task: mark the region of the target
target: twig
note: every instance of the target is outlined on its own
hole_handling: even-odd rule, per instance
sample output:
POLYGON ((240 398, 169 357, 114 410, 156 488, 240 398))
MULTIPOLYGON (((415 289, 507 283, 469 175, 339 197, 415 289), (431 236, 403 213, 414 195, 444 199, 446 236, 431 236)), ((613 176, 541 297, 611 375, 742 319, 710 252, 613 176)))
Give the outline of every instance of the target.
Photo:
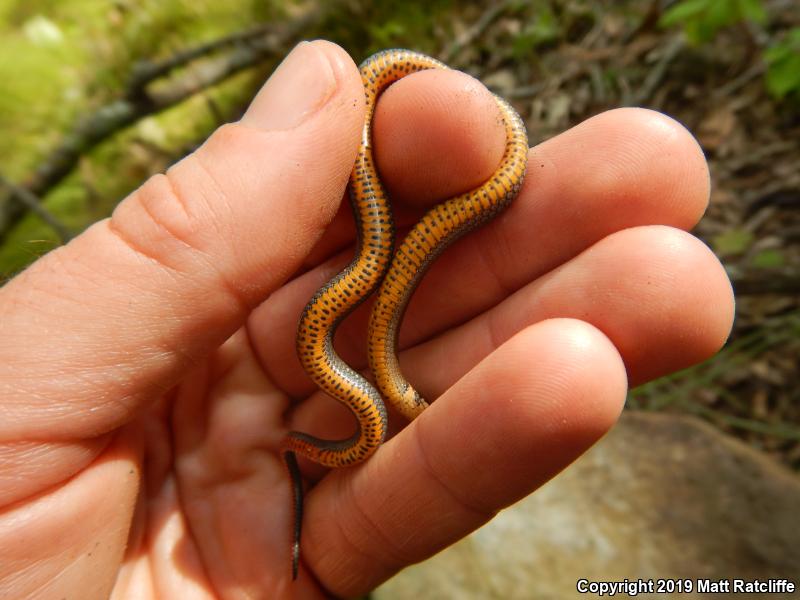
POLYGON ((737 278, 732 281, 733 287, 737 296, 749 295, 747 296, 772 294, 785 295, 796 295, 800 294, 800 276, 796 273, 784 273, 780 274, 776 273, 767 273, 761 276, 752 275, 745 277, 737 278))
POLYGON ((662 14, 661 0, 651 0, 650 5, 642 20, 637 27, 624 36, 624 41, 626 44, 641 34, 655 30, 662 14))
POLYGON ((200 45, 192 48, 177 52, 163 61, 154 62, 148 61, 138 61, 134 66, 126 88, 126 96, 134 96, 148 84, 172 71, 197 59, 233 45, 250 42, 269 33, 274 26, 270 24, 264 24, 246 31, 238 32, 200 45))
POLYGON ((631 105, 641 106, 645 104, 651 97, 665 76, 668 67, 676 57, 683 47, 685 43, 682 35, 675 35, 668 43, 660 59, 656 64, 649 72, 638 92, 633 95, 631 99, 631 105))
POLYGON ((65 225, 44 207, 38 197, 28 190, 18 186, 9 181, 0 173, 0 185, 10 192, 21 203, 30 211, 34 213, 43 221, 54 230, 62 243, 68 242, 72 237, 65 225))
POLYGON ((746 70, 737 77, 724 84, 712 92, 712 98, 717 99, 724 98, 729 96, 736 92, 754 79, 760 76, 765 72, 766 68, 765 64, 759 61, 746 70))
POLYGON ((734 173, 740 170, 755 165, 759 165, 768 158, 772 163, 772 156, 783 154, 788 154, 797 151, 798 144, 796 140, 790 139, 788 140, 782 140, 766 145, 758 146, 739 156, 728 159, 726 167, 727 173, 734 173))
POLYGON ((310 11, 287 26, 276 30, 273 35, 262 34, 257 37, 255 30, 217 40, 183 52, 155 66, 145 75, 138 75, 140 85, 151 83, 156 73, 163 74, 191 59, 206 55, 213 50, 236 43, 233 50, 190 76, 184 77, 157 91, 147 92, 143 89, 136 91, 129 87, 122 97, 107 104, 79 121, 24 183, 7 188, 6 198, 0 197, 0 244, 12 228, 24 215, 29 206, 18 192, 23 189, 36 198, 42 198, 74 169, 81 156, 117 132, 145 117, 155 114, 175 105, 245 69, 252 67, 286 46, 288 42, 323 18, 324 11, 310 11))
POLYGON ((457 54, 465 47, 470 44, 477 38, 497 19, 507 10, 511 8, 517 2, 514 0, 506 0, 501 2, 493 3, 486 9, 478 20, 470 27, 453 41, 441 54, 441 59, 446 63, 450 63, 457 54))
POLYGON ((800 429, 791 425, 780 423, 773 424, 728 414, 711 408, 698 403, 692 403, 686 402, 682 405, 689 411, 707 418, 721 422, 731 427, 766 435, 777 437, 783 439, 800 440, 800 429))
POLYGON ((546 86, 546 84, 543 80, 529 85, 517 87, 506 92, 505 95, 509 100, 529 98, 535 96, 544 90, 546 86))

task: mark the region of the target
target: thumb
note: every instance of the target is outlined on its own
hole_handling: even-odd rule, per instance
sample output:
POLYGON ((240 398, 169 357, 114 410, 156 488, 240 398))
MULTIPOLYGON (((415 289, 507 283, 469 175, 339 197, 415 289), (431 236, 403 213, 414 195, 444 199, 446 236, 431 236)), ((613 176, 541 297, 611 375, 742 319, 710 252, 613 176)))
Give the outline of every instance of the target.
POLYGON ((358 71, 347 54, 334 44, 319 41, 298 44, 270 78, 239 122, 221 127, 195 152, 161 175, 154 176, 119 205, 110 219, 97 223, 68 245, 48 254, 0 290, 0 388, 4 402, 4 417, 0 422, 0 442, 42 435, 45 430, 62 439, 99 435, 125 422, 137 407, 179 380, 189 362, 210 352, 243 324, 249 312, 292 274, 326 227, 339 204, 357 151, 363 117, 363 90, 358 71))

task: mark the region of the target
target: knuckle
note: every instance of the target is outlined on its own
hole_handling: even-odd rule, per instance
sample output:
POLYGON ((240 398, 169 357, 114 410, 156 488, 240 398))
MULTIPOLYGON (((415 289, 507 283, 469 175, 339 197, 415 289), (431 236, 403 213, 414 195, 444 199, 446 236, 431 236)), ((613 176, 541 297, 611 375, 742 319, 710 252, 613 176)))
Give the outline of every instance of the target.
POLYGON ((244 303, 242 292, 226 276, 226 261, 218 259, 218 255, 226 250, 225 237, 206 199, 210 193, 202 190, 214 191, 218 187, 206 170, 194 157, 190 156, 180 162, 180 171, 171 170, 166 174, 155 175, 118 206, 111 218, 109 229, 129 249, 174 274, 191 274, 193 279, 204 280, 207 285, 223 289, 240 304, 244 303))

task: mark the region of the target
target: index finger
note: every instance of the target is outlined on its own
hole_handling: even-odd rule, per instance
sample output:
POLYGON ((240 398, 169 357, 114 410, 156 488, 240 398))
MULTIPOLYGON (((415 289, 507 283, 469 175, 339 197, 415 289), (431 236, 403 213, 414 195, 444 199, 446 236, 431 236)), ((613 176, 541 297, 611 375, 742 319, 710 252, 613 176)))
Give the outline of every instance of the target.
MULTIPOLYGON (((379 173, 392 201, 396 225, 401 229, 416 222, 426 209, 442 200, 476 188, 492 175, 502 156, 505 145, 505 130, 495 99, 483 84, 467 74, 453 70, 426 70, 411 74, 392 84, 379 98, 373 120, 374 155, 379 173)), ((349 202, 343 201, 331 225, 303 263, 306 269, 316 266, 337 252, 353 243, 355 228, 349 202)))

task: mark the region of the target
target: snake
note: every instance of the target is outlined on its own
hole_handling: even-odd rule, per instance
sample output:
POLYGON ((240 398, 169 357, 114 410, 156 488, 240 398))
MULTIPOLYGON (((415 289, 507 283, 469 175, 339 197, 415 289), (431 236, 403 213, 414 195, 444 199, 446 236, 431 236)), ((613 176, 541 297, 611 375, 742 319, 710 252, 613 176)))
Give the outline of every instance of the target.
POLYGON ((318 387, 350 409, 357 422, 357 429, 348 439, 324 440, 302 432, 290 431, 281 442, 280 452, 292 483, 294 521, 291 557, 293 580, 297 578, 303 515, 303 489, 297 454, 327 467, 344 467, 357 464, 369 458, 385 440, 388 424, 385 400, 409 420, 416 418, 429 404, 403 376, 398 359, 398 334, 406 308, 418 284, 435 259, 453 242, 503 211, 519 193, 526 171, 528 144, 524 123, 512 107, 498 95, 494 96, 507 135, 502 159, 491 177, 477 188, 449 199, 431 208, 409 232, 395 252, 395 228, 390 199, 382 182, 373 155, 372 122, 378 98, 391 84, 408 75, 423 70, 449 68, 444 63, 418 52, 404 49, 389 49, 370 56, 359 67, 365 94, 365 117, 359 150, 349 180, 349 197, 356 228, 356 249, 349 264, 314 293, 301 314, 296 341, 296 351, 303 369, 318 387), (334 348, 334 337, 339 324, 377 289, 376 299, 371 312, 367 332, 367 354, 375 385, 339 357, 334 348))

